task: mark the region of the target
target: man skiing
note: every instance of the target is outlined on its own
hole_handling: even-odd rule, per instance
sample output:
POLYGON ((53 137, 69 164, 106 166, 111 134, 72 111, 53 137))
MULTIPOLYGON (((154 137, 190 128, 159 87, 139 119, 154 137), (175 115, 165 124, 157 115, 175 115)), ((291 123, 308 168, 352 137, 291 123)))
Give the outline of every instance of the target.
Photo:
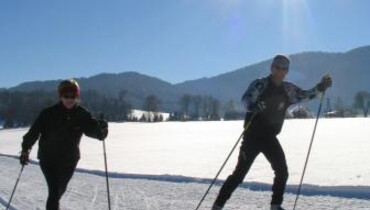
POLYGON ((332 85, 332 78, 328 75, 323 77, 321 81, 313 88, 308 90, 304 90, 289 82, 283 81, 289 70, 290 61, 289 58, 283 55, 278 55, 274 57, 271 66, 271 74, 267 77, 253 81, 243 96, 242 100, 247 110, 247 112, 244 126, 245 130, 236 168, 233 172, 227 179, 220 190, 219 194, 213 205, 212 210, 221 210, 238 185, 242 183, 252 164, 257 156, 262 153, 270 163, 275 175, 272 188, 271 210, 284 210, 281 206, 288 176, 288 170, 284 152, 276 136, 279 134, 282 128, 286 111, 290 105, 315 98, 321 92, 323 92, 332 85), (245 126, 250 122, 249 129, 245 126))
POLYGON ((72 177, 80 157, 79 144, 83 134, 103 141, 108 134, 108 125, 106 121, 94 119, 90 113, 86 109, 79 105, 80 89, 78 83, 74 80, 65 80, 60 83, 58 89, 60 98, 60 102, 42 111, 28 132, 24 135, 22 145, 22 150, 20 158, 20 163, 24 165, 28 164, 30 151, 35 142, 39 139, 38 159, 40 160, 40 166, 47 183, 49 192, 46 207, 47 210, 59 210, 59 201, 66 190, 68 183, 72 177))

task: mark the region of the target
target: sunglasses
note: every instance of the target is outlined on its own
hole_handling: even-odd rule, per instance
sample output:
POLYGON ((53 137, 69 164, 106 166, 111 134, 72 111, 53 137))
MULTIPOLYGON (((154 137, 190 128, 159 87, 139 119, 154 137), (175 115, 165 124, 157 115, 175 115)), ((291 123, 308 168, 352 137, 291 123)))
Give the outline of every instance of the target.
POLYGON ((75 95, 63 95, 62 98, 67 99, 75 99, 78 97, 75 95))
POLYGON ((274 67, 278 70, 282 70, 287 71, 290 69, 288 67, 280 66, 276 66, 274 67))

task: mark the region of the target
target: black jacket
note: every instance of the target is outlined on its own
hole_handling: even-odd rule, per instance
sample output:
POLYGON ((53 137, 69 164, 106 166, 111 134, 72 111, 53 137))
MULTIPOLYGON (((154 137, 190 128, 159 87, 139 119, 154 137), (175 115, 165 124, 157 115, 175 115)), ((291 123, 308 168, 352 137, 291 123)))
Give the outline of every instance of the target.
POLYGON ((38 159, 42 162, 51 162, 56 163, 60 162, 67 163, 77 163, 80 158, 80 153, 79 146, 82 135, 84 134, 90 137, 98 139, 103 139, 104 137, 98 121, 92 117, 92 116, 86 109, 79 105, 77 105, 70 110, 66 109, 61 103, 55 105, 45 109, 41 112, 29 131, 24 135, 22 145, 22 150, 26 151, 32 148, 32 147, 39 138, 38 159))

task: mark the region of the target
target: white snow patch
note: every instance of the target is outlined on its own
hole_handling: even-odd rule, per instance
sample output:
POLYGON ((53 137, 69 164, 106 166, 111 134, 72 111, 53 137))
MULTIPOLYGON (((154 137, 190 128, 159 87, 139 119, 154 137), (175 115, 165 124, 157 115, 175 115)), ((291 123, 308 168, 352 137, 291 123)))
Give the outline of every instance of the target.
POLYGON ((159 116, 162 115, 163 119, 163 121, 168 121, 170 116, 170 113, 162 112, 151 112, 140 110, 134 110, 136 109, 132 110, 131 111, 129 118, 135 118, 139 119, 144 115, 147 119, 151 119, 153 122, 153 120, 156 114, 157 115, 159 116))

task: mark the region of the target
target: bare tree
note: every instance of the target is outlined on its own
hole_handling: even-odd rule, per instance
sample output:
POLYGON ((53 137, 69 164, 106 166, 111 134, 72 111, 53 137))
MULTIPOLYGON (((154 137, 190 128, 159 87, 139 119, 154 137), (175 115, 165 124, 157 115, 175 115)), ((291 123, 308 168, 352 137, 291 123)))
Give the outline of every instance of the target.
POLYGON ((203 96, 202 99, 202 103, 201 103, 203 115, 203 120, 206 120, 210 118, 211 109, 212 105, 212 100, 214 99, 210 96, 203 96))
POLYGON ((335 104, 334 103, 335 110, 340 111, 345 109, 345 107, 343 101, 340 97, 337 97, 335 104))
POLYGON ((244 115, 245 114, 241 111, 238 111, 235 104, 233 100, 231 100, 225 104, 224 107, 224 112, 225 110, 224 116, 224 120, 236 120, 243 119, 244 115))
POLYGON ((184 94, 180 99, 179 103, 181 107, 182 114, 186 116, 189 116, 189 108, 191 103, 192 97, 190 94, 184 94))
POLYGON ((219 100, 215 99, 213 99, 211 105, 211 109, 210 118, 208 119, 213 120, 220 120, 220 114, 219 116, 220 109, 220 105, 221 107, 219 100))
POLYGON ((199 120, 200 114, 201 105, 202 101, 202 97, 199 95, 197 95, 192 98, 192 99, 194 106, 194 118, 197 120, 199 120))
POLYGON ((363 110, 364 116, 365 118, 366 116, 367 118, 370 105, 370 93, 366 91, 360 91, 356 94, 355 98, 355 102, 354 106, 357 108, 361 108, 363 110))
POLYGON ((146 97, 144 104, 144 110, 151 112, 156 112, 158 111, 158 107, 160 103, 159 99, 154 95, 150 95, 146 97))

